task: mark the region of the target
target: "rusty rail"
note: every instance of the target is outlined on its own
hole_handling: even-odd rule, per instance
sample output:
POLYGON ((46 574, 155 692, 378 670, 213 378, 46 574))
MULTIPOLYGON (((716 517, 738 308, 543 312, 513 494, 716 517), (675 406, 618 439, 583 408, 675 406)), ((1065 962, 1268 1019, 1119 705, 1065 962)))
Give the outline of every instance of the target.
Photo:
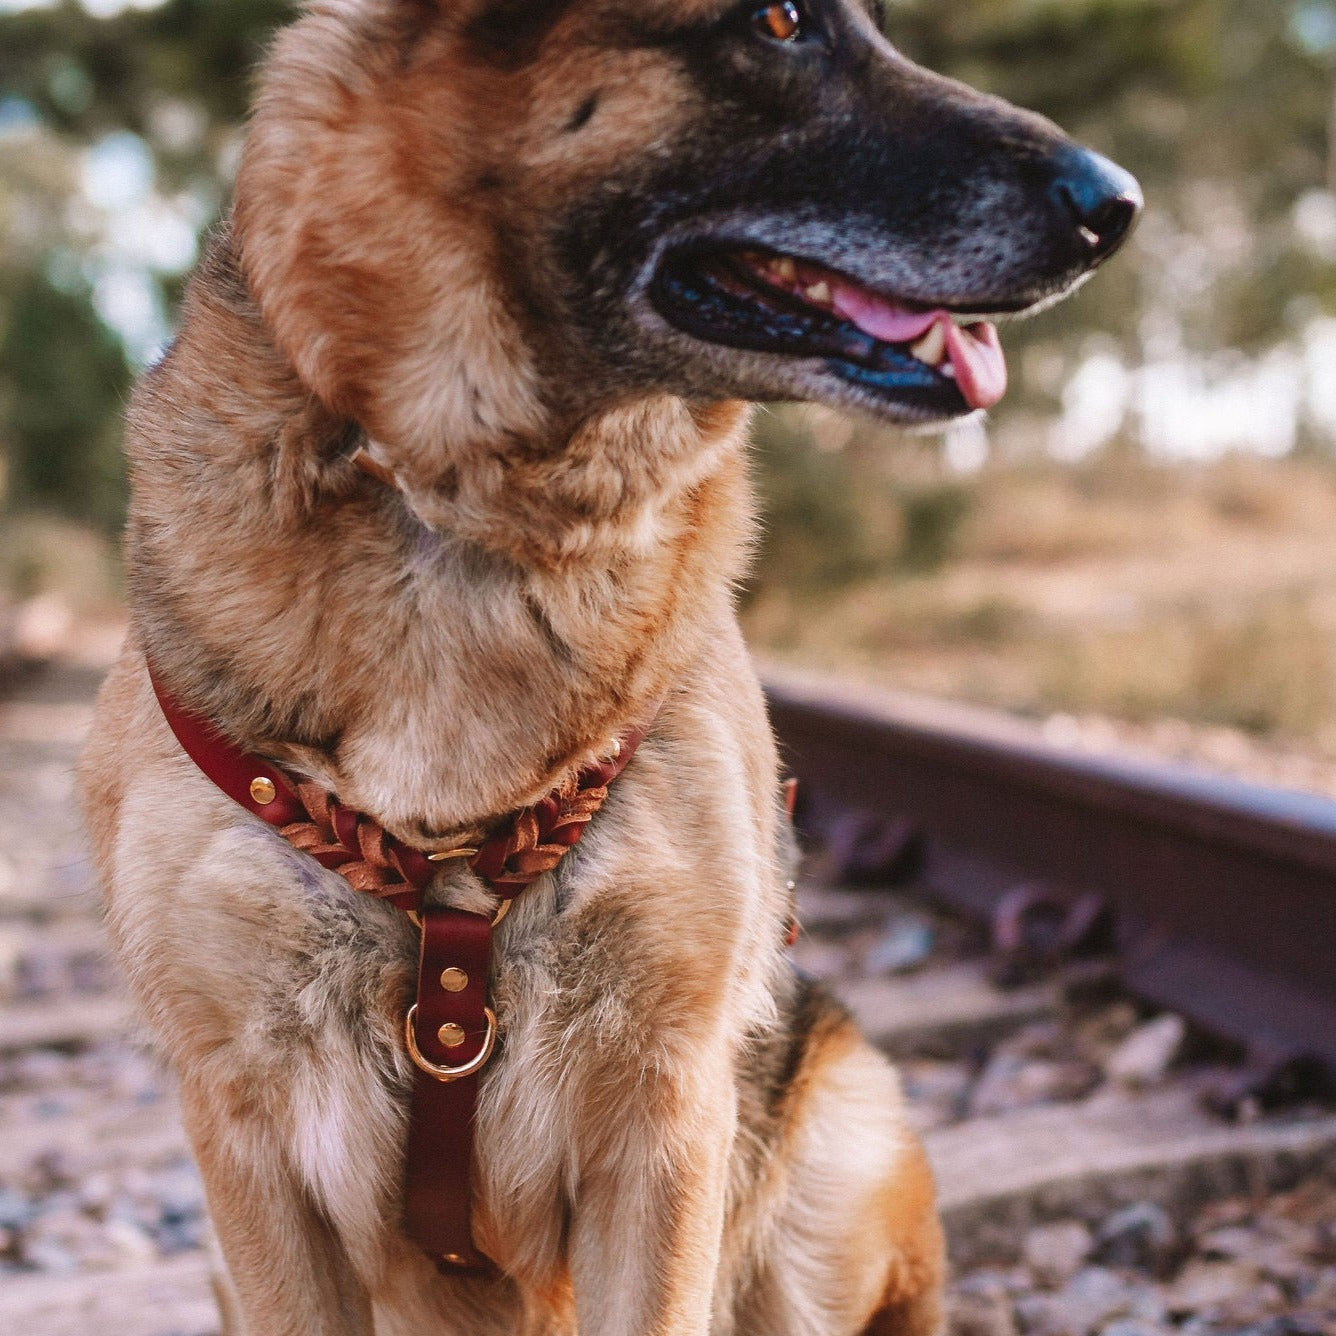
POLYGON ((989 713, 772 672, 766 680, 772 715, 787 762, 801 784, 800 828, 823 844, 839 875, 875 881, 908 878, 956 908, 990 921, 1008 949, 1023 951, 1028 933, 1051 948, 1068 949, 1103 929, 1123 982, 1132 992, 1189 1015, 1208 1030, 1244 1044, 1254 1078, 1313 1073, 1336 1086, 1336 803, 1171 766, 1075 754, 1045 743, 1034 730, 989 713))

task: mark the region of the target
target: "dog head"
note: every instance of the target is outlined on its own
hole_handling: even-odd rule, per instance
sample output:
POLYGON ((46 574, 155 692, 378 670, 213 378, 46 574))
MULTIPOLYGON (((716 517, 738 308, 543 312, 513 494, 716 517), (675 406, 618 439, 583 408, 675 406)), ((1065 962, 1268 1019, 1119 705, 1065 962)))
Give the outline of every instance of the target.
POLYGON ((1140 206, 1136 182, 1112 164, 1074 145, 1047 121, 914 66, 884 40, 871 0, 320 0, 276 43, 238 179, 235 220, 246 275, 280 344, 308 385, 332 407, 358 419, 393 454, 421 457, 465 440, 552 441, 552 424, 644 397, 810 399, 910 423, 946 418, 993 404, 1005 386, 1005 364, 988 314, 1031 310, 1067 292, 1121 244, 1140 206))

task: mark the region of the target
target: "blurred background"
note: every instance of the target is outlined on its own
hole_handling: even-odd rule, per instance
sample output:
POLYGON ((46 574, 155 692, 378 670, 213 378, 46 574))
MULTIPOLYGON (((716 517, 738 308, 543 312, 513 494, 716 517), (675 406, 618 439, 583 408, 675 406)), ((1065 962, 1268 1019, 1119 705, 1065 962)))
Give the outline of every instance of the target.
MULTIPOLYGON (((1331 0, 891 0, 888 33, 914 58, 1043 112, 1141 177, 1151 207, 1130 248, 1070 303, 1005 333, 1015 385, 1000 411, 936 437, 906 438, 820 410, 766 409, 756 431, 767 532, 743 611, 752 643, 770 657, 1023 713, 1055 740, 1086 748, 1134 747, 1336 794, 1336 237, 1336 4, 1331 0)), ((179 292, 206 230, 226 206, 254 64, 291 5, 262 0, 0 0, 0 601, 14 641, 55 641, 92 622, 114 621, 120 587, 116 541, 125 499, 119 417, 132 379, 170 340, 179 292)))

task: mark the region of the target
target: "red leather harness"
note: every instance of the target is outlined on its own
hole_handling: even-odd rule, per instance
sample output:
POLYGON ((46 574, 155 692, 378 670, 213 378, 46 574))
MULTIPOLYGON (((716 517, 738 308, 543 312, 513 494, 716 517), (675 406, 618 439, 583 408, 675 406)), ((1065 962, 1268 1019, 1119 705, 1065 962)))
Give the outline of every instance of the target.
POLYGON ((643 739, 649 725, 627 732, 613 746, 613 757, 582 770, 534 806, 506 816, 479 846, 430 853, 402 844, 369 817, 344 807, 317 785, 295 779, 279 767, 239 750, 208 720, 182 707, 149 671, 164 716, 183 749, 204 775, 239 805, 272 826, 293 845, 345 877, 354 888, 389 901, 421 925, 416 1001, 405 1018, 405 1041, 416 1068, 405 1167, 404 1222, 407 1235, 444 1269, 482 1272, 493 1265, 473 1244, 471 1225, 471 1165, 479 1073, 490 1057, 498 1037, 495 1017, 487 1004, 493 930, 519 892, 554 866, 575 843, 643 739), (501 901, 494 917, 426 904, 422 894, 446 860, 464 860, 501 901))

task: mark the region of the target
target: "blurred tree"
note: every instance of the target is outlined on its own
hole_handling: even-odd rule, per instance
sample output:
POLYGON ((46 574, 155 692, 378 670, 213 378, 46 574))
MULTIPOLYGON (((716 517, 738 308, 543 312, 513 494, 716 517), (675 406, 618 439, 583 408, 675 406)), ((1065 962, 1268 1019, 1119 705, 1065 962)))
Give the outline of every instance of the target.
MULTIPOLYGON (((113 129, 127 128, 147 138, 155 138, 157 111, 171 99, 180 99, 204 111, 210 129, 228 131, 240 121, 246 109, 253 67, 273 29, 298 8, 284 0, 171 0, 154 8, 127 7, 109 17, 96 17, 73 0, 62 0, 57 5, 0 16, 0 88, 5 96, 23 99, 52 130, 86 142, 113 129)), ((166 166, 198 163, 198 152, 160 142, 158 148, 166 166)))
POLYGON ((272 29, 295 9, 280 0, 181 0, 98 18, 70 0, 0 16, 0 460, 4 465, 0 506, 46 508, 114 530, 123 512, 125 489, 118 428, 133 361, 140 361, 154 341, 148 331, 131 337, 124 322, 136 315, 143 332, 152 330, 154 289, 172 307, 194 248, 180 240, 181 227, 202 228, 219 211, 225 196, 254 66, 272 29), (143 200, 118 200, 116 180, 90 181, 91 150, 119 151, 118 167, 133 171, 138 153, 146 167, 143 200), (159 244, 175 255, 145 255, 142 217, 154 220, 159 244), (117 227, 117 209, 132 204, 142 211, 117 227))
POLYGON ((85 290, 66 291, 55 287, 39 272, 20 273, 9 296, 0 349, 0 396, 9 451, 10 501, 16 508, 48 508, 111 530, 120 522, 125 498, 124 472, 119 449, 119 410, 130 383, 130 368, 119 340, 99 319, 85 290))

